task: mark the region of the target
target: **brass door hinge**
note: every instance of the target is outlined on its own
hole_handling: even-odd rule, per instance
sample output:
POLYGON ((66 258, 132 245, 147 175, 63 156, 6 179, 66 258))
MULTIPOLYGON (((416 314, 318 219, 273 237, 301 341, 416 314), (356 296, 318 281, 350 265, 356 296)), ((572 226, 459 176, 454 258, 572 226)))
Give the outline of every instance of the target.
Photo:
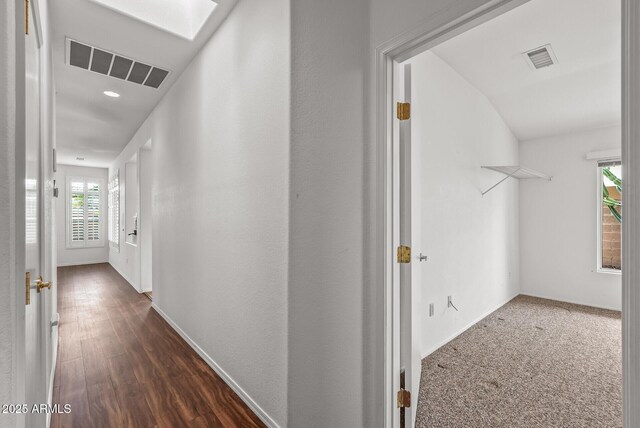
POLYGON ((397 407, 400 408, 407 408, 411 406, 411 395, 410 391, 408 391, 402 388, 397 393, 397 407))
POLYGON ((411 249, 410 247, 401 245, 397 249, 397 262, 400 263, 410 263, 411 259, 411 249))
POLYGON ((25 0, 25 34, 28 35, 29 33, 29 0, 25 0))
POLYGON ((410 103, 404 103, 398 102, 397 105, 397 118, 402 121, 410 119, 411 115, 410 108, 410 103))

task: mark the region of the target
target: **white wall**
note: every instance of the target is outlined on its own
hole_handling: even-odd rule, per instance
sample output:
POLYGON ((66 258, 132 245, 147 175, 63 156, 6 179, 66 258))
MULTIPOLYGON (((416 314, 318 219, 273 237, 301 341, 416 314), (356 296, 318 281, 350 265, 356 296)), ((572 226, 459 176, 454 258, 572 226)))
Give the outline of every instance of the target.
POLYGON ((363 332, 363 295, 366 285, 363 280, 363 144, 366 139, 364 94, 367 88, 368 0, 358 0, 325 2, 314 0, 292 1, 292 37, 291 156, 289 290, 289 425, 293 427, 353 427, 370 426, 363 414, 364 351, 363 332))
POLYGON ((597 273, 597 239, 596 227, 598 214, 597 161, 585 159, 588 152, 609 149, 619 149, 621 145, 621 134, 620 127, 598 129, 591 131, 522 142, 520 146, 521 163, 554 176, 552 181, 521 181, 521 196, 520 201, 521 269, 522 293, 531 295, 593 306, 621 310, 621 275, 597 273))
POLYGON ((509 179, 483 197, 481 193, 503 178, 501 174, 481 169, 481 165, 518 165, 518 141, 487 98, 447 64, 430 51, 412 59, 412 251, 429 256, 428 262, 412 263, 414 315, 418 317, 417 327, 421 329, 421 357, 428 355, 487 314, 501 306, 519 293, 518 180, 509 179), (451 296, 458 311, 447 307, 447 296, 451 296), (428 303, 434 303, 435 315, 429 318, 428 303))
POLYGON ((108 217, 104 215, 101 232, 104 245, 100 247, 84 248, 67 248, 67 241, 66 237, 67 229, 67 218, 66 213, 68 201, 67 198, 67 177, 78 177, 97 178, 101 180, 104 185, 102 190, 101 197, 103 208, 103 213, 107 213, 107 182, 108 170, 104 168, 80 167, 65 165, 58 165, 56 176, 57 183, 56 185, 59 189, 59 195, 57 199, 54 199, 56 214, 57 256, 58 266, 67 266, 108 262, 109 256, 107 233, 108 229, 108 217))
MULTIPOLYGON (((242 0, 148 118, 110 169, 123 171, 123 166, 150 138, 153 142, 152 159, 156 173, 153 179, 153 303, 218 366, 270 424, 287 426, 287 305, 289 150, 289 2, 285 0, 242 0)), ((122 269, 122 261, 112 249, 109 260, 113 266, 122 269)))
MULTIPOLYGON (((503 179, 503 175, 482 169, 480 165, 518 165, 518 141, 488 99, 446 63, 430 51, 412 58, 411 178, 412 294, 411 309, 412 363, 411 390, 419 391, 422 359, 519 294, 519 271, 518 182, 511 178, 482 197, 481 192, 503 179), (458 311, 446 305, 450 295, 458 311), (419 254, 427 255, 428 261, 416 261, 419 254), (434 304, 434 316, 429 316, 429 303, 434 304)), ((418 394, 412 394, 412 407, 417 407, 418 394)))

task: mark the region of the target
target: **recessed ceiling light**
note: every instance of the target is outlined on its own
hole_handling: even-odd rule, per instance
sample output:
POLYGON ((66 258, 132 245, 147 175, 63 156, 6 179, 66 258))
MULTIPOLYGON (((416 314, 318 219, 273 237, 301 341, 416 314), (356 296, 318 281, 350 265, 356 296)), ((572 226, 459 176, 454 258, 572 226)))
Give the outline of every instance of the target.
POLYGON ((120 94, 117 93, 112 91, 103 91, 104 95, 115 98, 120 97, 120 94))
POLYGON ((76 157, 76 160, 80 161, 84 161, 86 159, 83 157, 76 157))

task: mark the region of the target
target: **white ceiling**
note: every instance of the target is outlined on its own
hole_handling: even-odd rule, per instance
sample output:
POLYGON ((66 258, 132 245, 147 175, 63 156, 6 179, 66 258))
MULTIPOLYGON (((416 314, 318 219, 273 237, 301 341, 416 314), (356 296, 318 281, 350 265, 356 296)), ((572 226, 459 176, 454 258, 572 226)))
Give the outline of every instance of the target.
POLYGON ((172 33, 171 29, 149 24, 90 0, 57 0, 52 8, 53 50, 54 69, 56 81, 56 125, 58 162, 62 164, 102 167, 109 166, 198 51, 211 36, 231 10, 237 0, 218 0, 218 5, 192 41, 172 33), (92 72, 66 64, 65 41, 66 37, 148 64, 152 64, 170 71, 162 85, 157 89, 92 72), (108 89, 120 94, 120 98, 109 98, 102 93, 108 89), (85 161, 77 161, 76 157, 84 157, 85 161))
POLYGON ((619 124, 621 120, 621 33, 620 2, 611 0, 532 0, 523 5, 437 46, 432 51, 446 62, 488 98, 520 141, 619 124), (559 63, 539 70, 531 70, 520 53, 551 43, 559 63))

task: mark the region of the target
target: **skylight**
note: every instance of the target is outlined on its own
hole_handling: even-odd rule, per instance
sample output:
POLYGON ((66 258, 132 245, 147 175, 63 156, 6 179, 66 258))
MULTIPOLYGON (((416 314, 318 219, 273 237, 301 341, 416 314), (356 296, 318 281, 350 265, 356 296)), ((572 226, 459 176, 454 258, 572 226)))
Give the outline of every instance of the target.
POLYGON ((211 0, 95 0, 91 0, 96 3, 118 12, 166 31, 190 40, 194 39, 217 5, 217 3, 211 0))

